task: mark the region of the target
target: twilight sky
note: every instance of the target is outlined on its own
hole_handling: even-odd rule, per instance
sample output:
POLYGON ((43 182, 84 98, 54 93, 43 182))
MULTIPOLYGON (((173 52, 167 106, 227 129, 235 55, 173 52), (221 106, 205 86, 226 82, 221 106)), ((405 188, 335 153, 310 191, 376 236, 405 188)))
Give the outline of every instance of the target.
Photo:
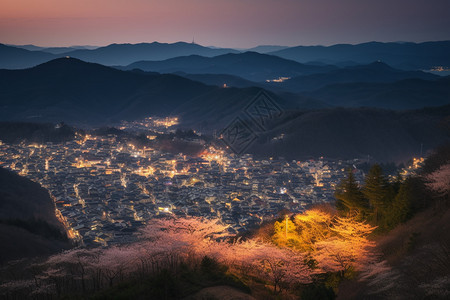
POLYGON ((196 43, 209 46, 245 48, 263 44, 293 45, 327 45, 339 43, 357 43, 371 41, 411 41, 450 40, 450 0, 0 0, 0 43, 15 44, 33 44, 41 46, 106 45, 111 43, 168 42, 184 41, 191 42, 194 35, 196 43))

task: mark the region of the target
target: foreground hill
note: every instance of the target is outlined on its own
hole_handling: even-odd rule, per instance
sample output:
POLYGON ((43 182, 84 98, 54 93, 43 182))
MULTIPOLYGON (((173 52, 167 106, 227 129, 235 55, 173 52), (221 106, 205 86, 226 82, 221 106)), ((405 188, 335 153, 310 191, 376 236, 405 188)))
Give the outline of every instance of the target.
POLYGON ((37 184, 10 171, 0 168, 0 245, 0 264, 9 260, 42 255, 48 255, 70 247, 61 224, 56 217, 53 202, 50 198, 47 191, 37 184))
POLYGON ((408 215, 408 220, 387 233, 375 237, 376 251, 381 254, 379 258, 382 262, 374 267, 364 276, 358 280, 344 281, 339 288, 339 299, 447 299, 450 294, 449 274, 450 260, 450 175, 450 143, 436 149, 425 161, 417 176, 413 176, 407 179, 411 183, 405 194, 412 209, 408 215))
POLYGON ((324 46, 302 46, 294 47, 272 52, 270 54, 304 63, 311 61, 319 61, 332 64, 339 62, 352 61, 361 64, 366 64, 375 61, 380 60, 395 67, 412 70, 429 69, 434 66, 446 66, 450 65, 450 41, 441 41, 437 42, 411 43, 390 43, 372 42, 353 45, 347 44, 339 44, 326 47, 324 46))
POLYGON ((246 52, 237 54, 230 53, 213 57, 207 57, 195 55, 175 58, 162 61, 140 61, 127 66, 126 69, 140 69, 144 71, 150 71, 164 73, 184 72, 191 74, 227 74, 241 77, 248 80, 257 82, 274 79, 281 77, 290 77, 317 73, 321 73, 336 69, 334 66, 325 66, 307 65, 275 56, 253 52, 246 52))
POLYGON ((450 106, 440 108, 398 112, 366 108, 351 109, 339 108, 300 112, 286 113, 272 129, 261 133, 259 139, 247 150, 255 154, 281 156, 296 159, 321 156, 332 158, 368 158, 378 161, 406 161, 414 156, 420 156, 421 146, 423 153, 450 139, 450 118, 450 106))

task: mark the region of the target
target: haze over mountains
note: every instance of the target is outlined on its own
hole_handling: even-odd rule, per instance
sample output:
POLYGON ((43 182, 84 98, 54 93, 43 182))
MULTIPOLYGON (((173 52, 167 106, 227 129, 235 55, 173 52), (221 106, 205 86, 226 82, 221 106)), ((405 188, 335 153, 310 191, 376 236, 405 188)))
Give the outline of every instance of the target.
POLYGON ((424 151, 448 138, 446 115, 424 107, 441 107, 447 113, 450 102, 450 78, 421 71, 421 67, 435 62, 445 66, 450 52, 444 53, 449 42, 417 43, 369 43, 357 45, 339 45, 328 47, 298 47, 290 48, 263 46, 252 49, 262 52, 277 50, 268 54, 207 47, 185 43, 164 44, 163 43, 115 44, 95 49, 79 49, 59 47, 45 49, 29 45, 19 48, 0 44, 0 67, 24 70, 0 70, 0 121, 53 122, 63 121, 78 126, 100 126, 117 124, 122 120, 134 120, 154 115, 159 116, 176 115, 180 117, 182 128, 191 128, 206 133, 219 132, 237 116, 242 116, 244 109, 262 89, 288 114, 268 127, 266 131, 258 133, 258 147, 248 149, 256 154, 279 154, 287 157, 325 155, 335 158, 368 155, 380 160, 397 160, 417 152, 419 145, 424 143, 424 151), (313 63, 302 63, 281 57, 286 56, 299 60, 298 52, 304 62, 317 61, 313 63), (392 67, 405 65, 407 70, 392 67), (361 129, 351 133, 352 127, 361 129), (325 62, 338 62, 333 66, 325 62), (37 67, 27 68, 41 62, 37 67))
MULTIPOLYGON (((427 70, 434 66, 450 66, 450 41, 439 41, 437 42, 411 43, 387 43, 373 42, 353 45, 349 44, 341 44, 330 46, 300 46, 294 47, 272 46, 259 46, 244 51, 251 51, 273 55, 303 63, 314 62, 318 64, 328 64, 345 65, 366 64, 380 60, 396 68, 411 70, 423 69, 427 70)), ((181 56, 198 55, 209 57, 230 53, 238 53, 243 51, 233 49, 206 47, 196 44, 181 42, 169 44, 155 42, 151 43, 129 44, 114 44, 93 49, 89 46, 85 49, 75 49, 71 47, 42 48, 31 45, 21 46, 12 46, 0 45, 0 68, 19 68, 30 67, 61 56, 70 56, 91 62, 95 62, 108 65, 118 65, 125 66, 141 60, 163 60, 181 56)))
POLYGON ((162 60, 180 56, 193 55, 200 55, 208 57, 229 53, 238 53, 238 51, 233 49, 210 48, 195 44, 181 42, 170 44, 154 42, 152 43, 128 44, 112 44, 107 46, 94 49, 74 49, 68 48, 69 51, 54 51, 64 49, 60 48, 39 49, 39 51, 33 51, 0 44, 0 68, 5 68, 16 69, 20 68, 31 67, 49 60, 64 56, 69 56, 81 59, 88 62, 94 62, 106 65, 128 65, 134 62, 144 60, 162 60))

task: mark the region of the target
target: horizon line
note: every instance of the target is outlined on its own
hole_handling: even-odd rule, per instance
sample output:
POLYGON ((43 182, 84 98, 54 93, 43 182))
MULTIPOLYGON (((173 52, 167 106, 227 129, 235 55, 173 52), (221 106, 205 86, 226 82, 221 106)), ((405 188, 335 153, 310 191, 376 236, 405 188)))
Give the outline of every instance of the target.
POLYGON ((319 44, 309 44, 311 45, 301 44, 289 46, 287 45, 267 44, 263 44, 250 47, 222 47, 211 45, 207 46, 197 43, 182 41, 169 42, 149 41, 138 42, 134 43, 130 42, 113 42, 108 44, 100 45, 92 45, 88 44, 84 45, 74 45, 42 46, 37 44, 29 43, 22 44, 4 43, 0 42, 2 44, 8 46, 17 47, 21 47, 32 46, 44 49, 51 48, 69 48, 82 47, 87 49, 80 49, 83 50, 93 50, 86 47, 91 47, 100 48, 107 47, 113 45, 128 45, 151 44, 162 44, 171 45, 179 43, 192 44, 204 47, 211 48, 223 49, 242 50, 247 50, 259 47, 283 47, 287 48, 302 47, 330 47, 340 45, 356 45, 372 43, 380 43, 387 44, 391 43, 398 44, 417 44, 437 42, 445 42, 450 41, 450 39, 446 40, 430 40, 417 42, 415 41, 379 41, 373 40, 364 42, 350 43, 319 44))

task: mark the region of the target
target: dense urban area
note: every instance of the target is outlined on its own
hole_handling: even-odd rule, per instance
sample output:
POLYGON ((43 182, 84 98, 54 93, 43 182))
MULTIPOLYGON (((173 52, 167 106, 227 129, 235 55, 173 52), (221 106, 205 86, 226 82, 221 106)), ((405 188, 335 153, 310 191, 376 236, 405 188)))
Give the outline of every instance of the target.
MULTIPOLYGON (((84 135, 63 144, 0 144, 0 165, 38 182, 49 191, 56 206, 56 214, 65 225, 70 238, 82 245, 91 246, 130 242, 135 239, 135 231, 149 220, 170 214, 181 216, 199 216, 209 218, 219 217, 232 233, 239 233, 260 224, 266 219, 273 218, 284 209, 294 212, 300 212, 310 205, 332 201, 334 188, 345 175, 345 170, 357 161, 334 161, 323 159, 303 161, 289 161, 278 159, 257 160, 247 154, 238 156, 210 146, 197 157, 191 157, 181 154, 176 155, 145 148, 139 150, 132 144, 119 143, 113 135, 102 137, 84 135)), ((154 121, 150 123, 135 122, 123 123, 121 129, 142 127, 160 131, 161 123, 154 121)), ((169 129, 174 123, 170 120, 162 126, 169 129)), ((357 170, 355 174, 361 180, 363 173, 357 170)))

